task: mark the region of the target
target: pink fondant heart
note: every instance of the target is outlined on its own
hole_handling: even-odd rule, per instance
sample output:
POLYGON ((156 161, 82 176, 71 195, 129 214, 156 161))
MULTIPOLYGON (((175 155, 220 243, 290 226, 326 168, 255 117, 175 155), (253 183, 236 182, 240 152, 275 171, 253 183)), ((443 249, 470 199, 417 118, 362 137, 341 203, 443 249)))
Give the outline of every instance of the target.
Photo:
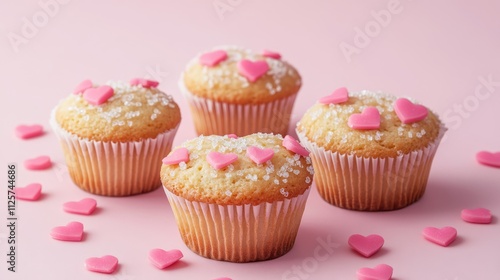
POLYGON ((206 66, 212 67, 227 59, 227 52, 224 50, 217 50, 209 52, 208 52, 201 55, 199 59, 199 63, 206 66))
POLYGON ((481 151, 476 154, 476 159, 479 163, 490 166, 495 167, 500 167, 500 152, 493 153, 486 151, 481 151))
POLYGON ((59 226, 52 229, 50 234, 53 239, 64 241, 81 241, 83 237, 83 231, 84 227, 82 223, 78 222, 71 222, 64 226, 59 226))
POLYGON ((90 79, 89 81, 88 79, 83 81, 74 89, 73 94, 79 94, 83 92, 88 89, 93 87, 93 84, 90 79))
POLYGON ((266 73, 269 69, 268 63, 264 60, 255 61, 251 61, 246 59, 243 59, 238 62, 237 66, 239 74, 247 78, 250 82, 254 82, 266 73))
POLYGON ((176 249, 167 251, 157 248, 156 249, 152 249, 149 253, 149 259, 152 263, 154 265, 159 269, 163 269, 171 265, 180 260, 183 256, 182 252, 181 251, 176 249))
POLYGON ((382 247, 384 243, 384 238, 379 235, 373 234, 366 237, 358 234, 354 234, 349 237, 348 242, 349 246, 359 253, 365 257, 369 257, 376 253, 382 247))
POLYGON ((336 89, 333 93, 327 96, 323 97, 319 99, 319 103, 327 105, 330 104, 338 104, 346 102, 349 98, 347 89, 345 87, 341 87, 341 88, 336 89))
POLYGON ((97 204, 96 200, 92 198, 85 198, 79 201, 73 201, 67 202, 63 204, 63 210, 69 213, 88 215, 92 214, 96 208, 97 204))
POLYGON ((93 257, 86 259, 85 263, 87 270, 100 273, 110 274, 114 272, 117 268, 118 264, 118 259, 114 256, 110 255, 106 255, 102 257, 93 257))
POLYGON ((265 57, 273 58, 274 59, 279 59, 281 58, 281 54, 280 53, 268 50, 264 49, 266 50, 263 50, 262 55, 265 57))
POLYGON ((393 270, 394 269, 390 266, 385 264, 382 264, 378 265, 373 268, 369 268, 365 267, 358 270, 357 273, 358 280, 388 280, 392 278, 393 270))
POLYGON ((15 195, 16 199, 32 201, 38 200, 40 198, 41 194, 42 187, 41 184, 37 183, 33 183, 23 187, 16 187, 15 190, 15 195))
POLYGON ((227 154, 216 152, 210 152, 207 156, 206 158, 208 162, 213 168, 218 170, 223 168, 234 162, 238 159, 238 155, 234 153, 227 153, 227 154))
POLYGON ((238 136, 235 134, 228 134, 226 135, 228 138, 237 139, 238 139, 238 136))
POLYGON ((109 86, 105 85, 106 86, 101 86, 97 88, 90 88, 84 91, 83 96, 84 99, 89 103, 93 105, 99 105, 107 101, 107 100, 113 96, 114 92, 113 88, 109 86))
POLYGON ((286 135, 283 140, 282 143, 283 146, 288 150, 295 153, 305 157, 309 156, 309 151, 306 149, 294 138, 292 136, 286 135))
POLYGON ((428 114, 427 108, 421 105, 415 104, 409 100, 405 98, 400 98, 395 101, 393 106, 396 113, 398 117, 402 123, 407 124, 419 121, 425 119, 428 114))
POLYGON ((35 124, 36 125, 20 125, 16 126, 15 131, 16 136, 22 139, 27 139, 43 135, 44 131, 43 130, 43 126, 35 124))
POLYGON ((173 165, 178 164, 181 162, 185 162, 186 164, 189 160, 189 152, 187 148, 180 148, 173 151, 167 156, 168 157, 163 158, 162 162, 167 165, 173 165))
POLYGON ((455 228, 447 226, 440 229, 439 228, 431 227, 426 227, 423 231, 423 236, 428 240, 432 242, 445 247, 452 243, 456 238, 457 236, 457 231, 455 228))
POLYGON ((492 217, 490 210, 483 208, 478 208, 474 209, 463 209, 461 212, 461 218, 465 221, 470 223, 483 224, 487 224, 491 223, 492 217))
POLYGON ((380 113, 376 107, 366 107, 362 113, 357 114, 353 114, 349 117, 348 122, 348 126, 354 129, 359 130, 367 130, 378 129, 380 126, 380 113))
POLYGON ((130 85, 135 86, 141 85, 144 88, 156 88, 159 84, 159 82, 157 81, 145 79, 139 78, 135 78, 130 81, 130 85))
POLYGON ((40 156, 38 157, 26 160, 24 162, 25 167, 30 170, 41 170, 50 168, 53 165, 49 156, 40 156))
POLYGON ((258 164, 260 164, 264 163, 272 158, 274 154, 274 150, 270 148, 267 148, 263 149, 253 146, 249 146, 247 149, 246 155, 253 161, 258 164))

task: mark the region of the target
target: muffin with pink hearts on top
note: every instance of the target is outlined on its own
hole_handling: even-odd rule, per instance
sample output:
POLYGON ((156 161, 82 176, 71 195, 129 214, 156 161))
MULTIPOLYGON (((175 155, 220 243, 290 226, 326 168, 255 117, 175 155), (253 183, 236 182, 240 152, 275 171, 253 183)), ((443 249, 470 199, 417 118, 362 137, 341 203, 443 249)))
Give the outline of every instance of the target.
POLYGON ((322 98, 306 112, 297 125, 297 133, 302 142, 311 152, 311 156, 316 173, 314 179, 319 193, 327 202, 343 208, 368 211, 391 210, 402 208, 418 200, 424 194, 432 162, 438 146, 446 129, 436 114, 424 107, 405 98, 398 98, 383 93, 370 91, 350 92, 345 88, 341 88, 322 98))
POLYGON ((279 53, 268 51, 258 53, 242 48, 225 46, 201 53, 189 62, 179 82, 179 86, 189 104, 193 118, 196 131, 199 135, 223 135, 231 133, 242 136, 258 132, 270 132, 285 135, 288 130, 291 112, 298 92, 302 83, 301 77, 295 68, 283 59, 279 53))

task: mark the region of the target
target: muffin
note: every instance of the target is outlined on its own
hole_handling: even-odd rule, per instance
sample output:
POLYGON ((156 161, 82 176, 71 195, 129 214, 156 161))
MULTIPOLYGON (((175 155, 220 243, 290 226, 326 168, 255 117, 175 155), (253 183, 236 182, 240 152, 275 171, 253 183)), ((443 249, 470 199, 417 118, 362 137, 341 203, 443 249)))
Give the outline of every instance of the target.
POLYGON ((128 84, 121 82, 110 82, 101 86, 94 85, 88 80, 84 81, 66 98, 60 102, 52 112, 50 123, 61 143, 70 176, 77 186, 90 193, 108 196, 127 196, 151 191, 162 185, 159 179, 161 159, 169 153, 181 118, 179 107, 170 96, 157 89, 158 82, 142 79, 134 79, 128 84))
POLYGON ((312 181, 313 169, 308 151, 290 136, 283 138, 279 135, 258 133, 238 138, 217 135, 203 136, 187 141, 175 149, 163 161, 161 172, 161 179, 176 220, 182 239, 191 250, 205 258, 234 262, 247 262, 271 259, 284 255, 293 247, 312 181))
POLYGON ((438 146, 446 129, 436 114, 424 107, 405 98, 399 98, 379 92, 364 91, 356 92, 348 92, 346 88, 340 88, 330 95, 322 98, 306 112, 297 125, 297 132, 304 146, 311 151, 311 157, 316 173, 314 179, 319 193, 324 200, 336 206, 349 209, 369 211, 390 210, 402 208, 418 200, 424 194, 432 162, 438 146))
POLYGON ((257 53, 242 48, 225 46, 216 48, 211 51, 200 54, 189 62, 179 81, 179 86, 189 104, 196 131, 200 135, 223 135, 231 133, 242 136, 258 132, 271 133, 286 135, 288 130, 291 112, 298 92, 301 86, 301 77, 295 68, 283 60, 279 53, 268 51, 257 53))

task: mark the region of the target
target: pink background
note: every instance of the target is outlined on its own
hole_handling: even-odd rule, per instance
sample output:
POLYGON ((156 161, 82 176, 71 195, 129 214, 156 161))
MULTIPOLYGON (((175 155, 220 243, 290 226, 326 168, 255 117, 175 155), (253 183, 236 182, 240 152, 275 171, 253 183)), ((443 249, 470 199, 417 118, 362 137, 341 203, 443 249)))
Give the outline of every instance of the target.
MULTIPOLYGON (((7 163, 18 163, 18 186, 39 181, 43 186, 43 197, 38 202, 18 202, 18 273, 6 272, 7 228, 0 226, 0 279, 104 279, 124 280, 141 279, 210 279, 225 276, 235 279, 356 279, 357 268, 385 263, 394 267, 394 279, 464 280, 481 279, 500 279, 500 169, 478 165, 473 157, 479 150, 500 151, 499 107, 500 101, 500 3, 496 1, 286 1, 249 0, 125 1, 71 1, 53 6, 49 16, 38 1, 3 0, 0 12, 0 30, 1 136, 1 163, 5 172, 7 163), (173 95, 182 108, 183 120, 174 144, 178 144, 195 135, 188 108, 175 84, 186 62, 199 52, 221 44, 235 44, 258 50, 267 48, 281 52, 284 58, 296 66, 305 81, 292 115, 294 123, 320 97, 342 85, 352 90, 372 89, 415 98, 439 114, 450 129, 436 156, 425 196, 418 203, 399 211, 375 213, 354 212, 336 208, 321 200, 315 188, 311 193, 293 251, 278 259, 259 263, 237 264, 208 260, 194 254, 182 243, 166 198, 161 189, 144 195, 125 198, 96 197, 100 209, 92 216, 71 215, 62 211, 63 202, 91 196, 75 187, 68 176, 60 149, 48 125, 49 114, 52 108, 86 77, 98 82, 149 76, 160 81, 160 88, 173 95), (386 242, 382 250, 369 259, 357 255, 347 246, 347 238, 353 233, 382 235, 386 242), (163 272, 155 268, 147 261, 147 252, 154 247, 182 249, 186 258, 163 272), (50 229, 74 220, 84 222, 87 234, 84 241, 77 243, 60 242, 49 238, 50 229), (113 276, 87 272, 83 266, 85 258, 113 253, 120 261, 120 268, 113 276), (425 226, 443 227, 447 224, 458 229, 458 239, 446 248, 425 241, 420 234, 425 226), (492 211, 495 220, 489 225, 467 224, 460 219, 460 210, 472 207, 486 207, 492 211), (48 131, 43 137, 26 141, 19 140, 12 134, 17 124, 42 123, 48 131), (28 171, 22 165, 23 160, 43 154, 49 154, 56 165, 47 171, 28 171), (321 249, 321 241, 332 241, 330 254, 318 259, 314 252, 321 249), (23 26, 34 20, 40 26, 22 35, 23 26), (346 56, 339 46, 348 44, 357 52, 346 56), (24 38, 17 46, 8 40, 14 33, 24 38), (367 30, 370 37, 363 42, 355 29, 367 30), (213 4, 229 8, 218 14, 213 4), (380 24, 374 19, 389 14, 380 24)), ((0 193, 1 217, 6 217, 6 179, 4 174, 0 193)))

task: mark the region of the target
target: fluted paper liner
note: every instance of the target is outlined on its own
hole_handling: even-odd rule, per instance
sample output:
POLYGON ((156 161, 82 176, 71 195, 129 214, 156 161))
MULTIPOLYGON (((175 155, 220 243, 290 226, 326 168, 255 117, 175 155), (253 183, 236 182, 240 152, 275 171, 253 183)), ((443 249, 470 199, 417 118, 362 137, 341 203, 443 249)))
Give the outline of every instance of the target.
POLYGON ((234 262, 246 262, 266 260, 276 258, 285 254, 293 247, 310 189, 310 186, 302 195, 281 201, 270 203, 265 202, 257 205, 246 204, 242 205, 220 205, 187 200, 170 192, 166 187, 164 189, 176 219, 180 234, 184 242, 192 251, 206 258, 234 262))

